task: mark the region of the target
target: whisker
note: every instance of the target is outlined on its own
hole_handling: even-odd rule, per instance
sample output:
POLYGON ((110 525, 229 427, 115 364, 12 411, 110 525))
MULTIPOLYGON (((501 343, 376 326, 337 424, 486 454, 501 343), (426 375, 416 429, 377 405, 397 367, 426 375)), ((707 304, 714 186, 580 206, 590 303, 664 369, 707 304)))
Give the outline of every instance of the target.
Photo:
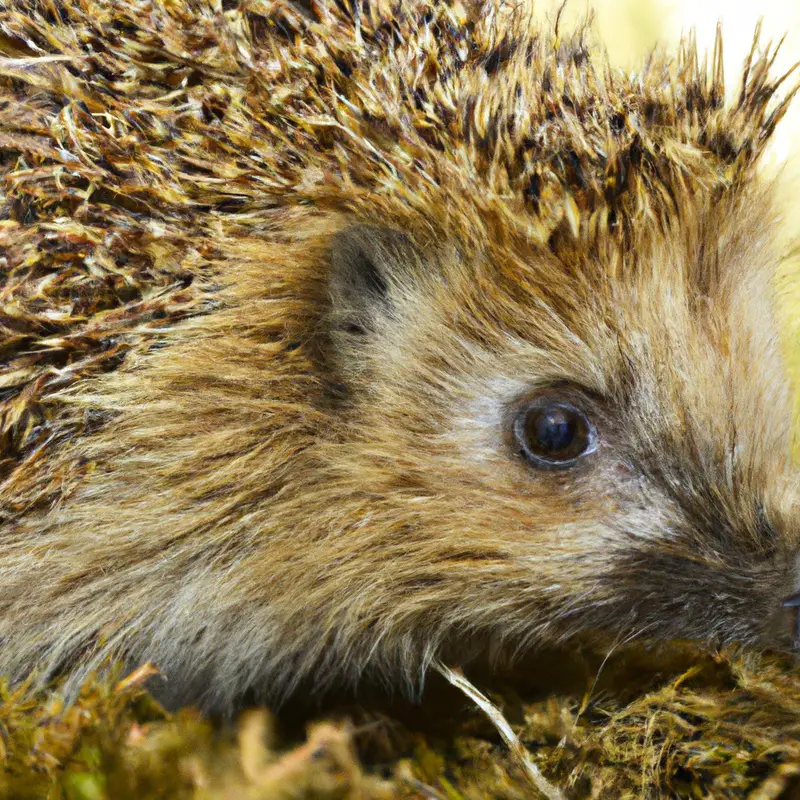
POLYGON ((600 664, 592 684, 573 721, 573 727, 577 725, 578 720, 588 707, 593 693, 596 687, 603 670, 610 658, 617 649, 627 644, 643 634, 649 629, 653 627, 655 623, 651 623, 638 629, 635 629, 623 639, 618 637, 612 645, 600 664))

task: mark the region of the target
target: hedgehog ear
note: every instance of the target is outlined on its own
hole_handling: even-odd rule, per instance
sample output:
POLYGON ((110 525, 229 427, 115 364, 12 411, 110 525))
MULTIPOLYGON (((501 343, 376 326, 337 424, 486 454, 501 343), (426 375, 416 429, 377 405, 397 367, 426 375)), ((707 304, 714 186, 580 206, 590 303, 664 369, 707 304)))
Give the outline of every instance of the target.
POLYGON ((419 252, 406 235, 392 228, 363 224, 358 224, 335 234, 331 246, 331 271, 329 287, 331 303, 331 324, 336 333, 362 336, 376 331, 387 318, 395 317, 399 300, 409 287, 420 260, 419 252))

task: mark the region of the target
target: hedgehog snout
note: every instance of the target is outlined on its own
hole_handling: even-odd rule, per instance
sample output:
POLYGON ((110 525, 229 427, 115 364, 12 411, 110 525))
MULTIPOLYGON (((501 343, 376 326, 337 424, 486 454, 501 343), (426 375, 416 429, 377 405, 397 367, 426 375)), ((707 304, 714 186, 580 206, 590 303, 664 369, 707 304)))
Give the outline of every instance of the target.
POLYGON ((796 651, 800 651, 800 590, 783 600, 782 605, 788 612, 790 628, 789 633, 792 639, 792 650, 796 651))
POLYGON ((788 629, 784 628, 785 634, 790 640, 790 649, 795 652, 800 652, 800 548, 794 557, 786 594, 781 601, 781 611, 784 625, 788 625, 788 629))

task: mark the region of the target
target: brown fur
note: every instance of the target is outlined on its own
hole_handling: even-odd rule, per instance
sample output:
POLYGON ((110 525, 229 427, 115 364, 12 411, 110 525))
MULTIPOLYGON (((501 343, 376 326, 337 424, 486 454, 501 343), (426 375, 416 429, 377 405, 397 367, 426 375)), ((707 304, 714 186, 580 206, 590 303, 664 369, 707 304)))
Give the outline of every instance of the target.
MULTIPOLYGON (((139 347, 117 371, 40 393, 51 413, 51 442, 11 450, 0 542, 0 671, 20 677, 36 666, 81 672, 108 654, 158 663, 177 697, 228 706, 249 689, 276 698, 307 679, 319 686, 356 681, 366 673, 415 688, 435 657, 455 661, 592 635, 699 638, 781 646, 790 642, 780 600, 797 590, 796 481, 790 466, 790 400, 772 315, 775 214, 754 165, 786 104, 769 105, 778 82, 768 76, 768 57, 750 59, 738 103, 725 109, 718 52, 709 78, 689 46, 675 63, 655 57, 638 77, 614 74, 588 50, 584 30, 565 40, 536 28, 524 6, 405 3, 401 9, 370 5, 354 17, 332 3, 262 3, 267 26, 248 28, 220 79, 252 129, 244 152, 233 123, 205 128, 192 141, 182 117, 179 142, 147 140, 174 175, 213 148, 240 147, 229 190, 235 195, 240 170, 259 169, 259 187, 228 220, 223 189, 200 176, 181 178, 180 191, 211 208, 204 232, 206 268, 192 267, 213 308, 154 334, 159 347, 139 347), (550 385, 585 404, 598 427, 599 450, 569 471, 536 470, 518 455, 509 437, 509 416, 538 387, 550 385), (86 413, 96 421, 66 442, 86 413)), ((151 200, 170 232, 180 225, 165 183, 131 173, 130 203, 151 200)), ((89 145, 91 104, 70 141, 80 163, 108 170, 89 145)), ((64 78, 54 66, 44 79, 49 92, 77 93, 64 78)), ((146 82, 133 95, 151 103, 146 82)))

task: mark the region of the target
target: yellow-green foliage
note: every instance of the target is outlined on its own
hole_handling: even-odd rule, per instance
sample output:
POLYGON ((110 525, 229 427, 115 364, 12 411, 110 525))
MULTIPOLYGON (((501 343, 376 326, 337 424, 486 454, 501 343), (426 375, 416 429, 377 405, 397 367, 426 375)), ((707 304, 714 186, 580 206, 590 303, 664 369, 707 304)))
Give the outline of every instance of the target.
MULTIPOLYGON (((297 712, 274 719, 265 711, 246 711, 234 725, 206 720, 189 708, 169 715, 150 698, 142 685, 149 672, 145 669, 119 682, 115 676, 89 681, 76 705, 64 710, 55 694, 4 691, 0 714, 3 772, 0 778, 0 796, 20 800, 43 797, 76 800, 138 800, 146 798, 191 798, 195 800, 380 798, 513 799, 537 796, 488 721, 461 696, 441 685, 432 685, 421 705, 404 707, 390 717, 386 702, 347 711, 334 704, 323 720, 310 723, 306 742, 275 730, 296 728, 297 712)), ((564 683, 564 664, 556 654, 535 664, 538 688, 519 693, 501 688, 493 696, 546 776, 568 797, 793 798, 800 785, 800 672, 785 659, 728 654, 712 655, 677 645, 647 653, 635 648, 621 648, 604 664, 588 656, 580 669, 572 665, 567 689, 547 696, 547 682, 564 683)))

